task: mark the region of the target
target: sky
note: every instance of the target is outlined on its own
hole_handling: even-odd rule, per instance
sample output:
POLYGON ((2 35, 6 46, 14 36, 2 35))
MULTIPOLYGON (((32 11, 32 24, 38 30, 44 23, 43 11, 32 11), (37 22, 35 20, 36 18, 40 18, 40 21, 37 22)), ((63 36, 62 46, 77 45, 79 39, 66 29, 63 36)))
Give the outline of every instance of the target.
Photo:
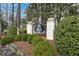
MULTIPOLYGON (((24 13, 25 9, 27 9, 29 7, 29 3, 21 3, 21 17, 22 17, 26 14, 24 13)), ((1 4, 3 13, 5 13, 5 3, 3 3, 1 4)), ((8 7, 9 13, 11 10, 11 5, 12 4, 8 3, 8 7)), ((15 3, 14 7, 15 5, 15 15, 17 11, 17 3, 15 3)))
POLYGON ((21 8, 22 12, 21 10, 21 16, 24 16, 24 11, 27 7, 28 9, 29 4, 27 3, 28 4, 23 3, 21 4, 21 8))

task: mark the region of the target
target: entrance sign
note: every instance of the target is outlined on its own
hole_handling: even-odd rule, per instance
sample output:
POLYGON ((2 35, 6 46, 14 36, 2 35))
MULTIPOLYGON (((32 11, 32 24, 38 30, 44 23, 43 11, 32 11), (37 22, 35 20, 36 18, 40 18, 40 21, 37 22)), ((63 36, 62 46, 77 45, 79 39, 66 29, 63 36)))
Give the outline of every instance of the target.
POLYGON ((39 24, 35 27, 35 31, 38 33, 44 32, 43 31, 43 26, 40 24, 39 24))
POLYGON ((48 18, 47 25, 47 35, 46 33, 47 37, 48 40, 53 40, 54 38, 54 29, 55 25, 54 18, 48 18))

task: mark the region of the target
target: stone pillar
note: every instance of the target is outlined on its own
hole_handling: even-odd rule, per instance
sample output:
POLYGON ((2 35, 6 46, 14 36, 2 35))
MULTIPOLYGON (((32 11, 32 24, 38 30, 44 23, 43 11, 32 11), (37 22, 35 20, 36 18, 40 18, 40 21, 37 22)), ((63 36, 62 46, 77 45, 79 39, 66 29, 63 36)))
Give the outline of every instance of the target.
POLYGON ((48 40, 53 40, 54 38, 54 31, 55 25, 54 18, 48 18, 47 25, 47 31, 46 35, 48 40))
POLYGON ((27 27, 27 34, 32 34, 32 28, 33 30, 32 26, 33 28, 33 23, 32 22, 28 22, 27 27))

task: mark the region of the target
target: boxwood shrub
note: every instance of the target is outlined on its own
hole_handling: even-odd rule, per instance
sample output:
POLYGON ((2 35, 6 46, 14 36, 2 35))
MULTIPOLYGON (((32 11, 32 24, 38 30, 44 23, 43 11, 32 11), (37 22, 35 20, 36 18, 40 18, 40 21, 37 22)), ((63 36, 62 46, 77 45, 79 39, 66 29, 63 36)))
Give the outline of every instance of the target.
POLYGON ((72 56, 79 55, 79 17, 77 16, 68 16, 66 17, 62 20, 60 22, 55 30, 55 36, 57 48, 58 53, 61 55, 65 55, 72 56))
POLYGON ((48 42, 42 41, 40 42, 33 48, 32 55, 35 56, 52 56, 56 55, 56 54, 53 48, 48 42))

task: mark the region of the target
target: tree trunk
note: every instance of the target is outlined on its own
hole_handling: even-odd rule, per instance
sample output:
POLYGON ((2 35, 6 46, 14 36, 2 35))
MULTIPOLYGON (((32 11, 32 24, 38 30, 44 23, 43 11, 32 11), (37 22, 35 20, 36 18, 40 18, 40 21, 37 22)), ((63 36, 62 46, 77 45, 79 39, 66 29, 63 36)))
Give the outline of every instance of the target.
POLYGON ((8 22, 8 26, 9 28, 9 24, 8 13, 8 2, 6 5, 6 13, 5 18, 6 16, 6 21, 8 22))
POLYGON ((17 16, 17 35, 19 35, 20 27, 20 23, 21 17, 20 13, 21 15, 21 5, 22 4, 18 3, 18 8, 17 13, 18 11, 17 16))
POLYGON ((12 25, 14 25, 14 3, 12 3, 12 25))

